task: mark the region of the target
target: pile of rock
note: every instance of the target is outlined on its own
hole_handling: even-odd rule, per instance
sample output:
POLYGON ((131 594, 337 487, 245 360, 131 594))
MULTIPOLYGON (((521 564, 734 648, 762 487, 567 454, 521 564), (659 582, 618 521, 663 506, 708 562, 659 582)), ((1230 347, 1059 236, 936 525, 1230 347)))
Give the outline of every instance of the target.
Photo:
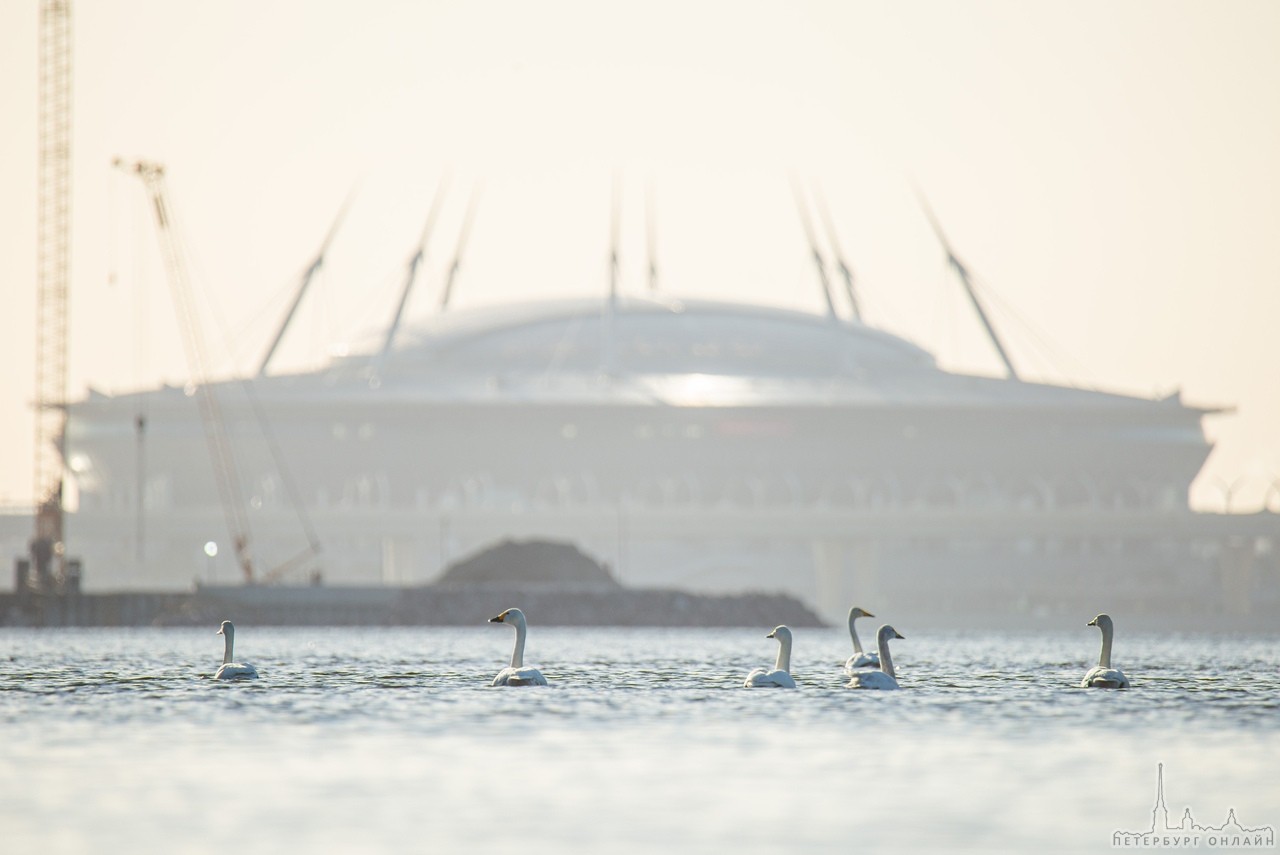
POLYGON ((824 625, 815 613, 794 597, 777 593, 748 593, 729 595, 707 595, 667 589, 626 589, 614 578, 607 565, 596 561, 571 544, 548 541, 513 541, 505 541, 451 566, 435 585, 403 591, 395 607, 394 624, 465 625, 481 623, 504 609, 516 605, 540 625, 583 626, 772 626, 783 623, 798 627, 824 625))

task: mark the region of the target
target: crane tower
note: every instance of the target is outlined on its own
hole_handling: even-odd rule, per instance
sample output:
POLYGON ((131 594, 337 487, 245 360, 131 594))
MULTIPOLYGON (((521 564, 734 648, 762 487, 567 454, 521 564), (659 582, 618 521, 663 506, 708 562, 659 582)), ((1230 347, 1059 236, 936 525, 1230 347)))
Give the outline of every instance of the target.
POLYGON ((70 0, 42 0, 39 23, 37 256, 36 279, 37 290, 34 477, 35 525, 28 584, 46 590, 64 584, 63 547, 63 456, 66 424, 68 291, 70 252, 71 44, 70 0))

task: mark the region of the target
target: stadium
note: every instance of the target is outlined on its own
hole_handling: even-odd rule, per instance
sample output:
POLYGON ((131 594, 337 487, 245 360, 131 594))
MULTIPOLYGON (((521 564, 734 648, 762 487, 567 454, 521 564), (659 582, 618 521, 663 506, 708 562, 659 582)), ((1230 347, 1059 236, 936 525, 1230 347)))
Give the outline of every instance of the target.
POLYGON ((400 333, 394 346, 336 359, 319 371, 211 383, 208 388, 233 471, 218 472, 210 452, 211 418, 194 388, 164 387, 115 397, 94 393, 70 407, 66 448, 80 503, 68 529, 96 588, 154 588, 230 582, 417 585, 437 579, 451 562, 505 539, 540 538, 570 541, 603 562, 626 584, 707 591, 778 590, 793 593, 832 616, 854 599, 921 608, 950 613, 981 605, 1041 613, 1088 603, 1100 588, 1158 609, 1152 590, 1197 589, 1226 609, 1256 593, 1255 569, 1227 585, 1218 567, 1229 534, 1187 506, 1188 489, 1211 449, 1200 426, 1207 410, 1186 405, 1176 395, 1159 400, 944 371, 925 349, 853 319, 734 303, 613 297, 539 302, 442 313, 400 333))

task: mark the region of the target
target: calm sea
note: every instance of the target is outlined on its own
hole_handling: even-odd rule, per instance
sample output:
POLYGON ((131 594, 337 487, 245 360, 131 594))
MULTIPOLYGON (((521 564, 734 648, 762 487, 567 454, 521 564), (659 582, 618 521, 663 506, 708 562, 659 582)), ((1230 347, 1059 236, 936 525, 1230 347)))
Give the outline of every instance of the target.
POLYGON ((648 630, 541 628, 532 614, 527 661, 541 668, 553 685, 546 689, 493 689, 486 684, 511 654, 510 627, 357 629, 237 627, 237 658, 257 664, 262 679, 237 685, 213 681, 223 640, 208 629, 0 630, 0 851, 7 853, 386 853, 475 851, 729 853, 972 851, 1111 851, 1115 832, 1149 830, 1161 763, 1166 807, 1175 826, 1188 808, 1202 826, 1222 826, 1232 808, 1241 827, 1280 827, 1280 657, 1275 638, 1128 634, 1119 619, 1114 659, 1135 683, 1125 693, 1075 688, 1098 652, 1097 630, 1043 634, 940 634, 904 627, 894 650, 902 692, 846 691, 840 671, 849 643, 841 629, 797 630, 792 671, 801 687, 795 691, 739 688, 747 670, 772 662, 777 646, 759 630, 648 630))

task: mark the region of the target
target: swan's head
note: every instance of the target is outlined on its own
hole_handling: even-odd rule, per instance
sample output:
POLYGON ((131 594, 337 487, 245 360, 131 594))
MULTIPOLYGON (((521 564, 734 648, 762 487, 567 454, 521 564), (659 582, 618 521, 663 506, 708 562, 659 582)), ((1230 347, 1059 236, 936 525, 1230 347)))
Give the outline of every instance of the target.
POLYGON ((511 608, 506 610, 494 617, 489 619, 489 622, 500 623, 506 623, 516 625, 526 625, 526 620, 524 614, 519 608, 511 608))
POLYGON ((860 617, 876 617, 873 613, 866 611, 860 607, 854 606, 849 610, 849 621, 851 622, 860 617))
POLYGON ((788 642, 792 640, 792 632, 786 625, 779 625, 765 637, 768 638, 776 638, 781 642, 786 641, 788 642))
POLYGON ((1087 626, 1096 626, 1104 631, 1113 629, 1113 622, 1111 617, 1104 613, 1098 615, 1088 622, 1087 626))
POLYGON ((880 627, 878 631, 878 639, 888 640, 889 639, 904 639, 906 638, 896 631, 896 629, 887 624, 880 627))
POLYGON ((228 636, 232 636, 234 633, 234 626, 232 622, 228 620, 224 620, 221 624, 219 629, 216 634, 228 636))

